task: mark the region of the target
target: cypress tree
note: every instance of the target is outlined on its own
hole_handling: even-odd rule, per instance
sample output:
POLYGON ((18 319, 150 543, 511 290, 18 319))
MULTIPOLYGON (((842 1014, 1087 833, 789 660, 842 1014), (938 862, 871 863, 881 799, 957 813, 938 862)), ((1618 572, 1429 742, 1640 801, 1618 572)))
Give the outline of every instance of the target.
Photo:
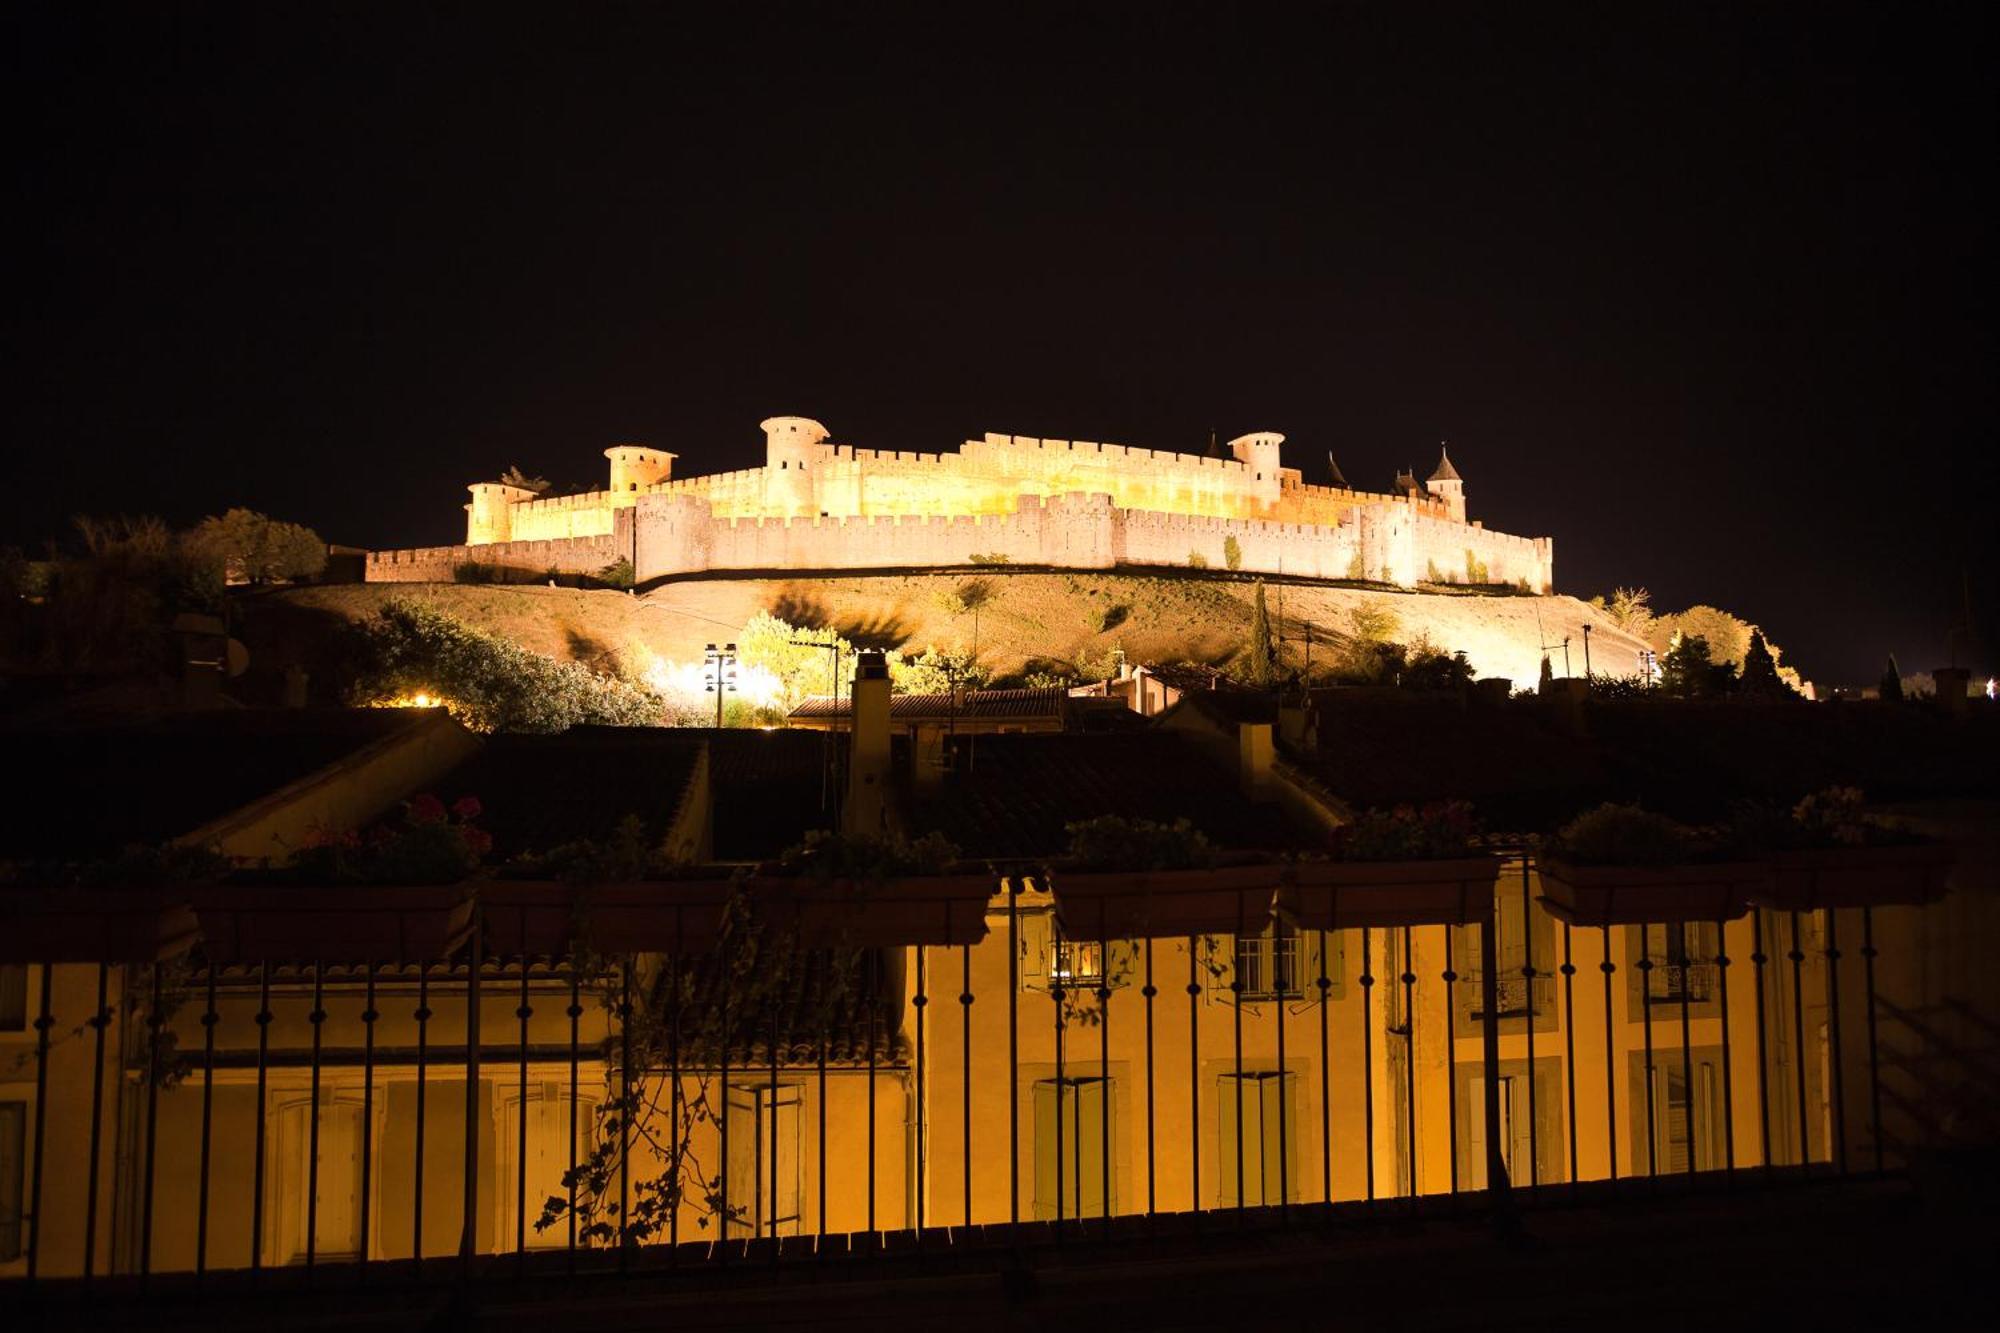
POLYGON ((1256 583, 1249 650, 1249 672, 1252 683, 1259 688, 1270 688, 1275 682, 1275 667, 1273 658, 1271 628, 1267 608, 1265 587, 1261 580, 1256 583))
POLYGON ((1895 657, 1892 653, 1888 659, 1887 665, 1880 681, 1879 696, 1883 701, 1902 702, 1904 695, 1899 667, 1895 657))
POLYGON ((1756 696, 1776 695, 1780 689, 1780 683, 1776 673, 1775 661, 1760 631, 1753 630, 1741 666, 1740 687, 1744 693, 1756 696))

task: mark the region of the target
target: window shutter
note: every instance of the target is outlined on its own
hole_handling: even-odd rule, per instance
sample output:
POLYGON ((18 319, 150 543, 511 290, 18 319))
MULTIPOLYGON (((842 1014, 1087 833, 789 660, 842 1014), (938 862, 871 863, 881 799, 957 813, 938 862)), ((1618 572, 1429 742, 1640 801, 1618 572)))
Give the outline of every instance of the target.
POLYGON ((1108 1215, 1109 1209, 1104 1192, 1106 1162, 1105 1147, 1109 1130, 1110 1100, 1107 1079, 1097 1078, 1078 1081, 1069 1091, 1076 1112, 1070 1124, 1076 1143, 1072 1169, 1075 1173, 1070 1196, 1076 1215, 1082 1217, 1108 1215))
MULTIPOLYGON (((1039 1080, 1033 1086, 1034 1178, 1033 1196, 1035 1216, 1039 1219, 1055 1218, 1060 1185, 1057 1179, 1057 1128, 1063 1108, 1059 1085, 1053 1080, 1039 1080)), ((1065 1159, 1071 1150, 1065 1143, 1065 1159)))
POLYGON ((755 1089, 733 1085, 729 1090, 725 1111, 728 1136, 728 1151, 724 1169, 728 1214, 725 1220, 725 1235, 754 1234, 757 1223, 757 1190, 760 1171, 758 1097, 755 1089))
POLYGON ((1024 989, 1047 990, 1054 944, 1053 913, 1036 911, 1020 916, 1018 935, 1021 954, 1019 965, 1024 989))
MULTIPOLYGON (((1254 1097, 1242 1094, 1241 1082, 1231 1072, 1218 1076, 1217 1155, 1219 1193, 1218 1202, 1221 1207, 1235 1207, 1239 1198, 1238 1154, 1239 1128, 1239 1101, 1245 1111, 1251 1111, 1255 1105, 1254 1097)), ((1246 1176, 1252 1159, 1247 1143, 1241 1156, 1246 1176)))

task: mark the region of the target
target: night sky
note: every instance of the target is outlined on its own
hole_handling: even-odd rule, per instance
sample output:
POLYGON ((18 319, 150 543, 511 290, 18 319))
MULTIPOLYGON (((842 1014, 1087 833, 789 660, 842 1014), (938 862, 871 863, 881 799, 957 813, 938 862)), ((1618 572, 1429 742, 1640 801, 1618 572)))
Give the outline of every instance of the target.
POLYGON ((1382 490, 1398 466, 1428 471, 1448 438, 1475 516, 1504 531, 1555 537, 1558 588, 1578 595, 1643 583, 1664 610, 1709 601, 1758 621, 1817 680, 1871 682, 1892 649, 1909 671, 1942 663, 1969 571, 1979 630, 1995 642, 1991 280, 1995 93, 1977 9, 1633 6, 1338 9, 1283 27, 1265 7, 1072 12, 939 6, 859 23, 837 7, 693 28, 687 6, 544 11, 282 4, 237 9, 36 5, 9 9, 13 241, 2 541, 38 548, 80 512, 154 512, 181 523, 238 503, 311 524, 333 541, 383 547, 460 540, 465 484, 515 462, 564 486, 602 483, 606 444, 642 440, 678 452, 683 475, 758 464, 765 414, 814 415, 844 444, 935 451, 990 430, 1191 450, 1254 428, 1285 431, 1287 461, 1321 482, 1328 448, 1355 484, 1382 490))

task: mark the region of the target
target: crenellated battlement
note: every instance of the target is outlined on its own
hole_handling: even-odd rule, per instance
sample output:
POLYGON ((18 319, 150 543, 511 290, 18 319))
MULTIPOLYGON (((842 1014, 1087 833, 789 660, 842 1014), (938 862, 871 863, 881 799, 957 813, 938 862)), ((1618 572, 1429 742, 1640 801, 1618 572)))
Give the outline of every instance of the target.
POLYGON ((1190 565, 1413 585, 1429 579, 1549 586, 1552 574, 1551 540, 1496 533, 1464 518, 1464 483, 1445 457, 1428 483, 1400 473, 1395 488, 1384 493, 1310 482, 1279 459, 1285 436, 1256 431, 1228 441, 1228 456, 1200 455, 1114 443, 988 433, 948 453, 882 450, 835 442, 822 424, 803 416, 766 419, 766 463, 760 467, 689 477, 670 477, 674 454, 636 443, 611 447, 611 486, 578 494, 540 497, 500 481, 473 485, 465 546, 378 553, 369 562, 369 578, 416 578, 474 558, 545 569, 597 568, 622 554, 647 579, 708 570, 826 570, 1019 562, 1094 568, 1121 564, 1190 565))

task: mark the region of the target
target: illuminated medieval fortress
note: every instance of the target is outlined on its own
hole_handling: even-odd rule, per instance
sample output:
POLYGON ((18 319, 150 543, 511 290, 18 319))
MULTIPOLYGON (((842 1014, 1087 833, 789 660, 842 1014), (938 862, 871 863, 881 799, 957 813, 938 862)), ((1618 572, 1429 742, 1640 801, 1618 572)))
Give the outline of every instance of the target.
POLYGON ((763 467, 678 479, 672 476, 675 454, 640 445, 613 446, 606 489, 549 498, 500 480, 472 483, 464 546, 373 552, 366 563, 369 581, 446 581, 467 562, 487 566, 500 577, 525 580, 555 573, 591 574, 628 559, 637 582, 707 571, 846 571, 1004 564, 1074 568, 1202 566, 1308 578, 1369 580, 1409 587, 1428 582, 1509 584, 1547 592, 1552 582, 1552 540, 1504 535, 1467 519, 1463 482, 1445 455, 1426 482, 1402 472, 1388 494, 1351 490, 1329 458, 1333 486, 1311 485, 1279 458, 1283 435, 1261 431, 1230 440, 1225 458, 1106 444, 989 434, 947 454, 878 451, 833 443, 821 423, 797 416, 764 420, 767 453, 763 467))

